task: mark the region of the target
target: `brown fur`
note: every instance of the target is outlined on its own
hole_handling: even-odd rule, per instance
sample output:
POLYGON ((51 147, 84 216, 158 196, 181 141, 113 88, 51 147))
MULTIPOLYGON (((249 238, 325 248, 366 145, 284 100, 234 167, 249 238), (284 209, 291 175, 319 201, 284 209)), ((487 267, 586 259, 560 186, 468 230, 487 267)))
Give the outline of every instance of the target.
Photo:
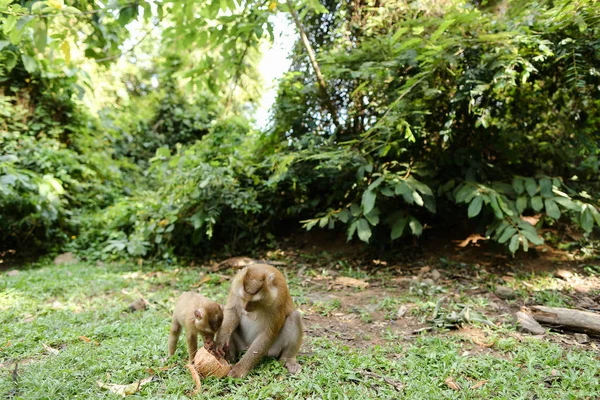
POLYGON ((225 349, 228 348, 227 356, 232 362, 237 353, 247 349, 246 353, 232 369, 229 375, 235 377, 245 377, 265 355, 277 356, 292 373, 298 372, 300 367, 295 358, 298 352, 302 339, 301 315, 294 307, 285 278, 274 266, 263 264, 253 264, 238 272, 232 282, 224 314, 223 324, 215 339, 215 350, 223 355, 225 349))
POLYGON ((197 349, 198 334, 202 334, 204 341, 204 346, 208 348, 213 345, 213 338, 215 333, 220 328, 223 321, 223 309, 221 305, 195 292, 185 292, 179 298, 174 309, 168 343, 168 357, 172 356, 176 349, 178 340, 182 326, 185 327, 188 354, 190 362, 192 363, 197 349))

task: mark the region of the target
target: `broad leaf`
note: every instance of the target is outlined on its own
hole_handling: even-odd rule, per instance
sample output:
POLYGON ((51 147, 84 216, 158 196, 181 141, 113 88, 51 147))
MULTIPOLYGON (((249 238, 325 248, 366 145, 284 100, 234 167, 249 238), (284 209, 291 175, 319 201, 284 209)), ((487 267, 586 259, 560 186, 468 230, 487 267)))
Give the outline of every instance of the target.
POLYGON ((391 239, 394 240, 398 238, 403 234, 405 227, 407 223, 407 218, 401 218, 397 219, 392 227, 391 234, 391 239))
POLYGON ((531 205, 534 210, 534 211, 538 212, 542 210, 543 206, 543 202, 541 197, 539 196, 535 196, 531 198, 531 205))
POLYGON ((364 214, 366 214, 370 212, 374 207, 377 195, 374 191, 370 190, 366 190, 363 194, 362 199, 362 205, 364 214))
POLYGON ((519 239, 520 235, 514 235, 511 239, 509 245, 509 251, 514 254, 518 249, 519 245, 519 239))
POLYGON ((525 184, 525 188, 528 194, 532 197, 537 193, 537 184, 535 180, 533 178, 527 177, 528 178, 524 178, 525 184))
POLYGON ((363 241, 368 243, 370 238, 372 234, 369 224, 366 219, 362 218, 357 221, 357 230, 359 239, 363 241))
POLYGON ((547 215, 552 218, 556 220, 560 218, 561 214, 559 209, 556 203, 553 199, 545 199, 544 201, 546 212, 547 215))
POLYGON ((468 208, 468 217, 471 218, 475 217, 475 216, 479 215, 480 211, 481 211, 482 205, 483 200, 481 196, 476 196, 471 202, 468 208))

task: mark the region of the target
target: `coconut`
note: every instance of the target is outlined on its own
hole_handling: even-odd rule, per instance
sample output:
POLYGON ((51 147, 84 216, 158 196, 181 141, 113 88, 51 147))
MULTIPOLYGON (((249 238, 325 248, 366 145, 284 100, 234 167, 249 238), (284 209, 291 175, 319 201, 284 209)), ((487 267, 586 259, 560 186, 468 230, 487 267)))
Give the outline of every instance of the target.
POLYGON ((218 358, 203 347, 196 352, 194 360, 195 369, 201 377, 215 376, 220 378, 227 376, 231 368, 230 364, 224 358, 218 358))

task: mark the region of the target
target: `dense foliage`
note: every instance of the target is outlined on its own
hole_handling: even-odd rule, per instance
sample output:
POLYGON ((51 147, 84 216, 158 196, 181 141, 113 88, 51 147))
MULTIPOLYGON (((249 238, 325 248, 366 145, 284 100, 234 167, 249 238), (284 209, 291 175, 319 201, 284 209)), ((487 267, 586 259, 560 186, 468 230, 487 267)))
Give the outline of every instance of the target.
POLYGON ((600 5, 594 1, 455 1, 364 0, 295 2, 327 87, 320 86, 300 40, 294 51, 294 65, 281 81, 270 128, 261 132, 252 128, 248 117, 258 96, 257 61, 261 43, 272 35, 272 14, 289 8, 276 2, 231 1, 146 3, 67 1, 50 0, 11 4, 0 1, 0 75, 2 95, 0 99, 0 240, 12 246, 30 241, 62 243, 99 258, 124 253, 136 256, 192 254, 270 241, 273 232, 301 226, 338 229, 350 240, 384 244, 446 224, 470 226, 515 251, 543 243, 537 230, 560 220, 580 227, 587 235, 600 223, 598 208, 600 116, 600 5), (120 88, 95 101, 96 114, 80 101, 81 96, 93 97, 95 87, 123 65, 110 63, 131 53, 130 73, 121 76, 120 88), (123 50, 134 25, 146 30, 140 41, 123 50), (162 39, 143 45, 146 36, 157 36, 162 39), (99 64, 86 70, 90 58, 99 64))

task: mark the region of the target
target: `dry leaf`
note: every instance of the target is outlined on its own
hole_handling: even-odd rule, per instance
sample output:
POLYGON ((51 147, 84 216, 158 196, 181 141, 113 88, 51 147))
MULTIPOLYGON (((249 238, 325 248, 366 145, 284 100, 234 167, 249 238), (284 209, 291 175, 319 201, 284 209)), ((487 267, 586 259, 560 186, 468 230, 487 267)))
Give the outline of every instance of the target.
POLYGON ((90 341, 91 343, 91 339, 90 339, 85 336, 79 336, 79 340, 80 339, 84 341, 89 343, 90 341))
POLYGON ((478 241, 483 240, 487 240, 486 238, 478 234, 472 234, 464 240, 459 243, 457 247, 465 247, 472 243, 476 245, 478 241))
POLYGON ((120 395, 123 397, 134 394, 139 391, 142 386, 152 381, 154 377, 148 377, 136 382, 130 384, 124 385, 110 384, 106 384, 100 381, 96 382, 99 387, 108 390, 113 393, 120 395))
POLYGON ((188 363, 186 366, 190 372, 192 376, 194 382, 196 386, 196 389, 190 394, 193 396, 197 394, 201 389, 201 384, 200 377, 197 371, 192 364, 188 363))
POLYGON ((199 285, 200 286, 206 283, 211 281, 212 279, 213 278, 209 275, 205 276, 200 280, 199 285))
POLYGON ((481 387, 487 383, 489 381, 487 380, 481 380, 470 387, 470 389, 476 389, 481 387))
POLYGON ((507 283, 513 283, 517 280, 512 276, 510 276, 506 275, 501 277, 502 280, 507 283))
POLYGON ((11 270, 6 273, 7 276, 12 277, 19 275, 20 272, 17 270, 11 270))
POLYGON ((397 319, 399 319, 403 318, 406 313, 407 313, 408 309, 405 305, 402 305, 398 310, 396 316, 397 319))
POLYGON ((142 297, 141 297, 136 300, 131 303, 130 303, 128 307, 130 311, 134 312, 135 311, 142 311, 147 309, 148 305, 147 301, 142 297))
POLYGON ((59 350, 58 350, 47 345, 43 343, 42 344, 42 345, 47 352, 54 355, 58 355, 60 353, 59 350))
POLYGON ((452 377, 449 377, 444 381, 448 387, 454 390, 459 391, 462 389, 460 385, 457 382, 456 383, 452 377))
POLYGON ((357 279, 349 277, 337 277, 334 281, 334 285, 337 285, 346 287, 367 288, 369 285, 369 283, 362 280, 357 279))

